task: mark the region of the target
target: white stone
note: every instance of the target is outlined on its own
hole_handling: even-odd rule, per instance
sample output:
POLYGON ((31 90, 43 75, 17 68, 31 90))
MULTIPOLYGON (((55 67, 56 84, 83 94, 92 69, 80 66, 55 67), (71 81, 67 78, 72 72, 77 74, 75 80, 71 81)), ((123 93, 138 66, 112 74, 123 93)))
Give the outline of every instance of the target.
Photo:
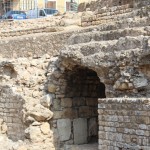
POLYGON ((46 122, 44 123, 40 126, 40 128, 43 134, 47 135, 50 134, 50 127, 49 123, 46 122))
POLYGON ((70 139, 71 133, 71 120, 69 119, 59 119, 57 122, 58 132, 60 140, 61 141, 65 141, 70 139))
POLYGON ((142 77, 138 77, 133 79, 135 80, 133 81, 135 88, 139 88, 144 87, 148 85, 148 82, 146 78, 142 77))
POLYGON ((77 118, 79 119, 74 119, 73 123, 73 127, 74 139, 74 144, 83 144, 87 143, 87 119, 83 118, 77 118))

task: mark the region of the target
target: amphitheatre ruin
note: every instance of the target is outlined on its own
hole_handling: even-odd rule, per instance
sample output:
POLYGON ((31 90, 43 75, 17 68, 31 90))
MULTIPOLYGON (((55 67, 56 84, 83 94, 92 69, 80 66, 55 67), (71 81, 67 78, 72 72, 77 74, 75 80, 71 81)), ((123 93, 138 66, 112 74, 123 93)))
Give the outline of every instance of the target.
POLYGON ((0 22, 0 150, 150 150, 150 0, 98 0, 89 4, 82 4, 79 8, 80 12, 67 14, 63 16, 55 16, 50 18, 38 19, 34 24, 34 20, 18 21, 8 21, 0 22))

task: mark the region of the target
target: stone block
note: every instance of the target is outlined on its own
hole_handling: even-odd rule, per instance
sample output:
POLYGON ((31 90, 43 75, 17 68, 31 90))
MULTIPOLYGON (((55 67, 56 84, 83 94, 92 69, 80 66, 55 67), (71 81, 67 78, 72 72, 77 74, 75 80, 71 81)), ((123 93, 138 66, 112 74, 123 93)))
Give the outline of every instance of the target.
POLYGON ((78 113, 76 109, 69 108, 65 108, 67 109, 63 109, 62 111, 55 111, 54 114, 54 118, 57 119, 62 118, 66 118, 73 119, 78 117, 78 113))
POLYGON ((63 111, 54 111, 54 116, 53 117, 54 119, 58 119, 62 118, 63 114, 63 111))
POLYGON ((34 107, 31 107, 29 112, 28 110, 28 115, 29 115, 35 119, 35 120, 39 121, 50 120, 48 119, 52 118, 53 114, 50 110, 40 104, 38 104, 34 107))
POLYGON ((140 78, 134 78, 134 81, 133 81, 135 88, 139 88, 144 87, 148 85, 148 83, 147 79, 143 77, 138 77, 140 78))
POLYGON ((85 103, 85 98, 81 98, 79 97, 77 98, 73 98, 73 105, 74 107, 83 106, 87 103, 85 103))
POLYGON ((77 118, 79 119, 74 119, 73 122, 73 128, 74 140, 74 144, 83 144, 87 143, 87 119, 83 118, 77 118))
POLYGON ((141 129, 147 129, 147 126, 144 124, 140 124, 139 127, 141 129))
POLYGON ((79 117, 90 117, 92 114, 92 109, 90 107, 86 106, 83 106, 79 108, 79 117))
POLYGON ((72 99, 70 98, 62 98, 61 101, 61 106, 64 107, 72 107, 72 99))
POLYGON ((136 134, 140 136, 143 136, 144 134, 144 130, 136 130, 136 134))
POLYGON ((123 134, 123 140, 127 143, 131 143, 131 140, 130 135, 126 134, 123 134))
POLYGON ((86 98, 86 104, 89 106, 97 106, 98 108, 98 100, 95 98, 86 98))
POLYGON ((71 120, 69 119, 60 119, 57 121, 58 133, 60 141, 65 141, 70 139, 71 133, 71 120))
POLYGON ((61 99, 54 99, 53 102, 53 109, 56 110, 61 110, 61 99))

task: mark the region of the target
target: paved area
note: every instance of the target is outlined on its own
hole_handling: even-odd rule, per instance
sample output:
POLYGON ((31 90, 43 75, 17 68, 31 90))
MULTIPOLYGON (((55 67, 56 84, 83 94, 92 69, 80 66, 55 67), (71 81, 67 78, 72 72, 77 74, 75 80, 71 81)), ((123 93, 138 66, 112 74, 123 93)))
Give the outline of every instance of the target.
POLYGON ((63 150, 98 150, 98 144, 97 143, 95 144, 91 144, 77 145, 67 145, 65 149, 63 150))

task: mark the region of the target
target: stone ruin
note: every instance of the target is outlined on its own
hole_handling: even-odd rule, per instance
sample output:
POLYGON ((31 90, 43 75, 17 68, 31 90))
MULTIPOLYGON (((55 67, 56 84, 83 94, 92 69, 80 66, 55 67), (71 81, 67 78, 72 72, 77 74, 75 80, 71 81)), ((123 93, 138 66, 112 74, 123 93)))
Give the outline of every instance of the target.
POLYGON ((40 33, 14 37, 2 38, 0 42, 0 55, 1 53, 0 65, 0 149, 5 150, 77 150, 83 149, 88 150, 150 150, 150 50, 150 0, 136 0, 132 1, 124 0, 120 1, 110 0, 106 0, 107 8, 99 5, 103 2, 99 0, 94 15, 87 16, 83 16, 82 21, 82 25, 84 28, 80 30, 56 33, 40 33))

